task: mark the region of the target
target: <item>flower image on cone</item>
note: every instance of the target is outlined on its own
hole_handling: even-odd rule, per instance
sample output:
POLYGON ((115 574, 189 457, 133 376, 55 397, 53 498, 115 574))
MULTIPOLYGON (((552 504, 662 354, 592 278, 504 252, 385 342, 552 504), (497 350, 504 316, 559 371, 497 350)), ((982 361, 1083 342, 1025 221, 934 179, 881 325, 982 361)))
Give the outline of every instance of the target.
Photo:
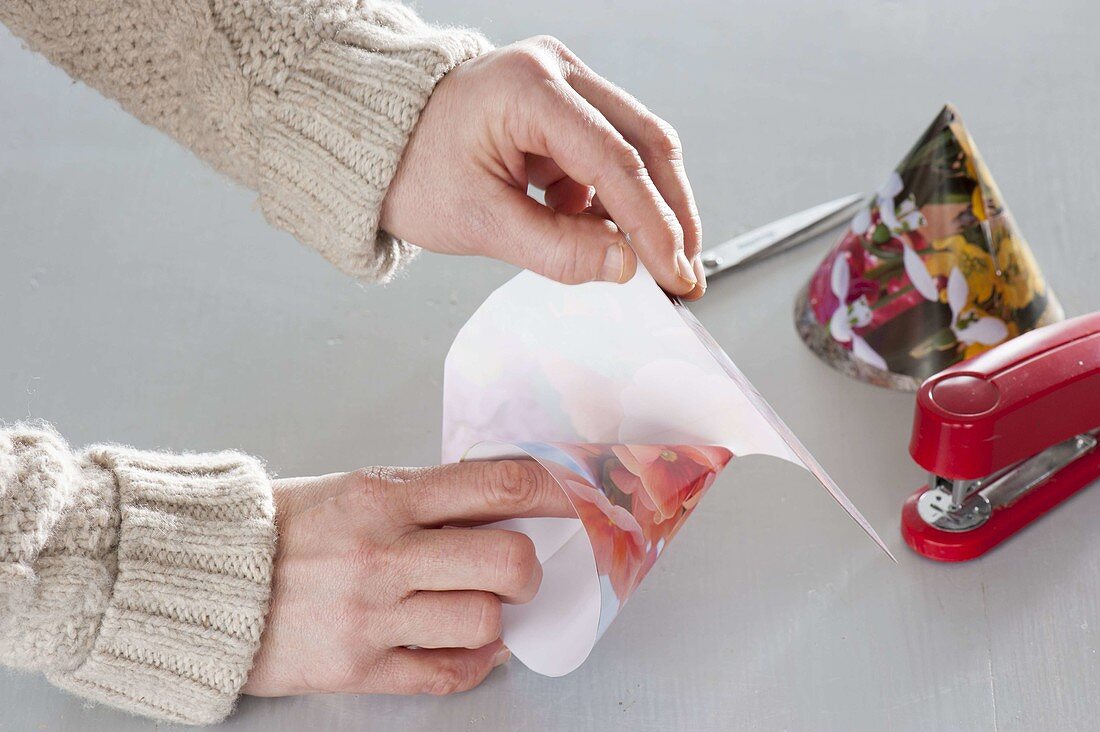
POLYGON ((722 447, 669 445, 555 444, 555 448, 569 458, 573 464, 555 461, 544 450, 539 453, 540 460, 568 494, 592 544, 598 575, 608 577, 619 607, 607 609, 616 612, 623 606, 720 472, 734 456, 730 451, 722 447))
POLYGON ((1014 336, 1065 317, 1059 304, 1047 287, 1033 255, 1004 204, 1002 196, 955 109, 948 105, 852 221, 840 240, 816 270, 800 300, 799 331, 810 346, 831 364, 872 382, 914 387, 924 378, 962 360, 973 357, 1014 336))

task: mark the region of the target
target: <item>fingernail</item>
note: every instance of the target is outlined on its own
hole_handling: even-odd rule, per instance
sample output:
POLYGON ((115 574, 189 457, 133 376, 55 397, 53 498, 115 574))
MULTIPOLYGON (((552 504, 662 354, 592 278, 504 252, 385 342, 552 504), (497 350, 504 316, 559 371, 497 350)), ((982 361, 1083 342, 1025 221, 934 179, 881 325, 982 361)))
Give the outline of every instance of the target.
POLYGON ((697 281, 698 286, 705 292, 707 284, 704 267, 701 259, 701 255, 697 254, 692 261, 693 268, 697 281))
POLYGON ((685 283, 694 287, 698 283, 691 264, 682 250, 678 250, 676 253, 675 263, 678 277, 685 283))
POLYGON ((510 650, 506 647, 502 646, 493 658, 493 668, 497 667, 507 662, 511 656, 510 650))
POLYGON ((598 279, 602 281, 621 283, 623 279, 625 267, 625 260, 624 245, 621 241, 609 246, 605 254, 604 261, 598 279))

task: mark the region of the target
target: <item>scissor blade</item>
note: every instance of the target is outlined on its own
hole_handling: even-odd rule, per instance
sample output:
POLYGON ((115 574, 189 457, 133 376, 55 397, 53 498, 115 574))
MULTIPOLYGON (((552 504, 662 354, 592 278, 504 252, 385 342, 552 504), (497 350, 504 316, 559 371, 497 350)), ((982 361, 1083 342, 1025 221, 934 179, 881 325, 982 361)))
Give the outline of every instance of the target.
POLYGON ((754 259, 780 252, 804 242, 838 224, 845 218, 852 215, 864 200, 864 194, 852 194, 807 209, 752 230, 702 252, 702 259, 705 273, 709 276, 754 259))

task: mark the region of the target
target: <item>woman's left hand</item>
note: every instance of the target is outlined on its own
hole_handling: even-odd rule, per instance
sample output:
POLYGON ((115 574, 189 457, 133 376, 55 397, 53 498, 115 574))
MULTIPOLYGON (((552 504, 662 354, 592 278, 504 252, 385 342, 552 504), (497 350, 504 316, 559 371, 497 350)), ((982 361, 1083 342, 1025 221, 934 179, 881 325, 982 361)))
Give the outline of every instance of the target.
POLYGON ((325 692, 411 694, 422 693, 447 694, 472 688, 509 657, 500 639, 502 603, 524 603, 534 598, 543 574, 532 542, 527 536, 507 530, 455 528, 522 516, 576 516, 567 497, 550 475, 533 460, 461 463, 429 468, 374 468, 344 474, 275 481, 274 488, 279 535, 270 608, 260 648, 243 692, 263 696, 325 692))

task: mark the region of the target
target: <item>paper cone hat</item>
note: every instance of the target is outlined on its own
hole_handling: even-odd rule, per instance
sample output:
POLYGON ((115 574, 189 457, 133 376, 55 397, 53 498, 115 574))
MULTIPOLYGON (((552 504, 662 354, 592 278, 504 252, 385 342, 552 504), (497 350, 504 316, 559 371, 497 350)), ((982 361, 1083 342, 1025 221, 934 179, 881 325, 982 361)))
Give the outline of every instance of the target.
POLYGON ((537 598, 525 605, 505 605, 503 640, 517 658, 537 672, 557 677, 580 665, 725 466, 738 455, 769 454, 808 469, 885 551, 885 546, 847 498, 685 307, 670 300, 643 269, 629 283, 564 286, 525 271, 492 294, 458 333, 445 364, 443 462, 524 457, 539 461, 570 499, 576 518, 524 518, 492 525, 526 533, 532 540, 544 571, 537 598))
POLYGON ((795 314, 799 334, 815 353, 840 371, 866 382, 898 389, 915 390, 925 378, 953 364, 969 358, 1019 334, 1064 318, 1062 308, 1048 287, 1029 248, 954 106, 947 105, 834 246, 796 299, 795 314))

